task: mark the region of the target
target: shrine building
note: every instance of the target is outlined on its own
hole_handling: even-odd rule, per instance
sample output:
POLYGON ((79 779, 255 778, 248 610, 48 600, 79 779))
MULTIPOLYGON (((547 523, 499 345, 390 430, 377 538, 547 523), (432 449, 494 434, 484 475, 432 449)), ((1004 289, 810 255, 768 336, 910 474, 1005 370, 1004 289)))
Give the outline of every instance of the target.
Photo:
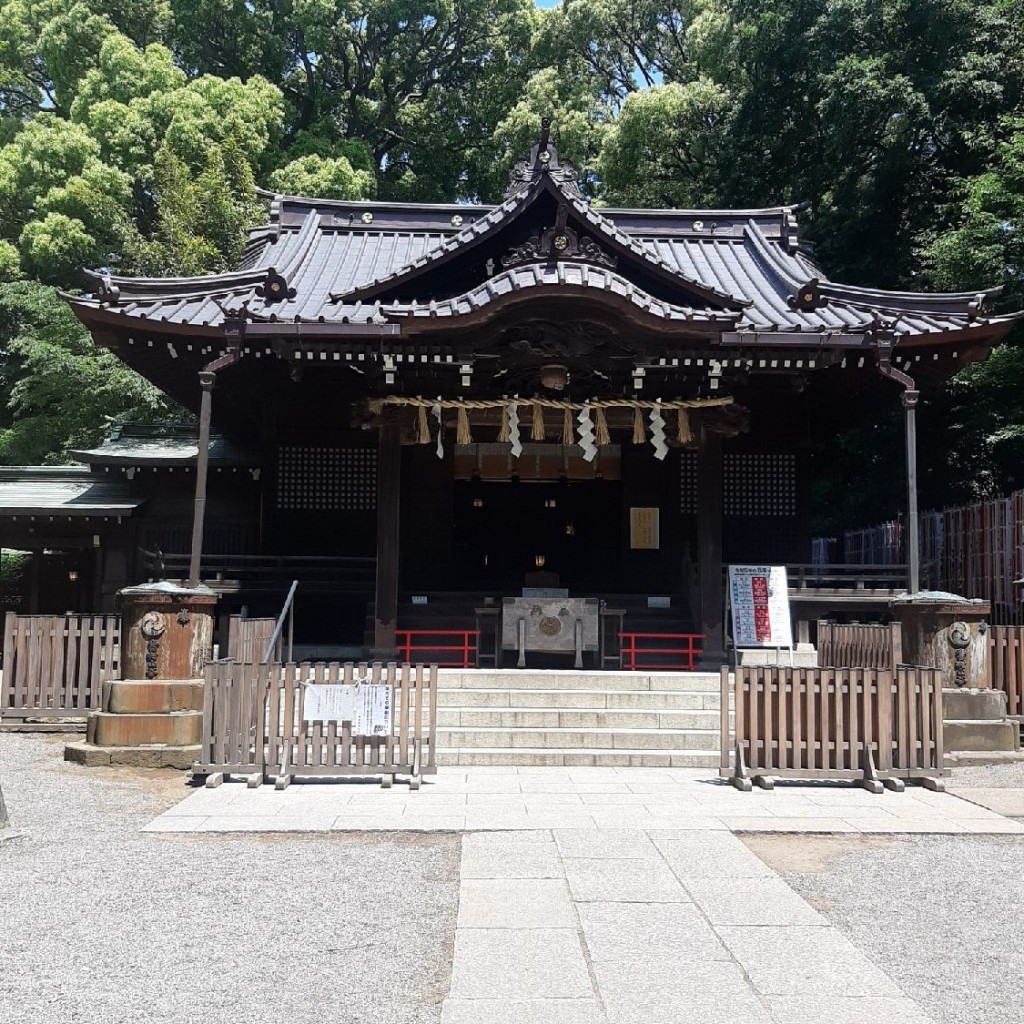
MULTIPOLYGON (((115 430, 99 448, 76 453, 80 467, 0 471, 0 512, 5 547, 64 552, 71 589, 35 582, 37 610, 108 611, 119 588, 150 578, 187 578, 197 494, 205 506, 200 577, 221 594, 221 610, 275 615, 292 580, 297 580, 296 641, 311 651, 393 655, 420 629, 420 653, 443 631, 478 631, 479 656, 494 654, 487 611, 524 592, 594 599, 621 631, 694 635, 694 660, 721 661, 725 647, 723 566, 731 562, 798 565, 809 561, 807 388, 822 377, 868 367, 892 379, 894 405, 905 392, 912 406, 920 372, 944 375, 985 356, 1014 322, 987 309, 994 293, 930 294, 878 291, 830 282, 801 242, 796 209, 674 210, 598 208, 583 198, 574 169, 558 156, 546 123, 528 158, 516 165, 501 205, 419 204, 270 196, 268 223, 251 231, 242 260, 232 272, 189 278, 131 278, 96 274, 93 293, 67 299, 95 340, 184 406, 213 415, 207 459, 197 460, 196 431, 115 430)), ((615 644, 586 661, 599 667, 615 644)))

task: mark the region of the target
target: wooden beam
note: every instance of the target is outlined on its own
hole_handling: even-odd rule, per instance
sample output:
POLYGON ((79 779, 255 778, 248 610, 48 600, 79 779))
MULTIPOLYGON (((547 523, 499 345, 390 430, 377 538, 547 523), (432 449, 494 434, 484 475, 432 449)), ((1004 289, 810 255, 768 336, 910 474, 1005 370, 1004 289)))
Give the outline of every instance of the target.
POLYGON ((387 422, 379 428, 377 467, 377 547, 373 653, 375 659, 395 658, 396 642, 395 636, 398 596, 401 450, 401 431, 397 422, 387 422))

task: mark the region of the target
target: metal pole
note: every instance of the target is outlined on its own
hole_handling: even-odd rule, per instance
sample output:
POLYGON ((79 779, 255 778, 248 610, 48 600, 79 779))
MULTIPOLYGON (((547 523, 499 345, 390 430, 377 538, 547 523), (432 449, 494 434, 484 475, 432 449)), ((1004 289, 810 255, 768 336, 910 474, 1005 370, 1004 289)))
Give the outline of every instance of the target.
POLYGON ((917 452, 915 411, 919 400, 918 390, 906 389, 900 398, 905 411, 905 431, 907 474, 908 502, 906 544, 909 573, 909 590, 912 595, 920 592, 920 566, 917 479, 917 452))
POLYGON ((206 370, 199 373, 200 385, 202 389, 196 474, 195 503, 188 583, 189 586, 197 586, 200 581, 200 571, 204 526, 208 469, 210 429, 212 410, 212 393, 216 380, 216 373, 206 370))

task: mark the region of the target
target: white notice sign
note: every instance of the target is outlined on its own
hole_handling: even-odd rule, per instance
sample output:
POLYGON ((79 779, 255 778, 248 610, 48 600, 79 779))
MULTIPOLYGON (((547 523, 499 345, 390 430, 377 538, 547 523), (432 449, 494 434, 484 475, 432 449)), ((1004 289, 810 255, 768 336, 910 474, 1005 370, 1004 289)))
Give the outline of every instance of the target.
POLYGON ((354 714, 352 721, 352 733, 356 736, 387 736, 392 728, 392 709, 393 697, 392 686, 385 684, 362 684, 357 689, 354 714))
POLYGON ((303 704, 303 719, 310 722, 350 722, 352 736, 386 736, 391 733, 393 713, 393 688, 387 684, 373 684, 367 682, 354 685, 306 683, 303 704))
POLYGON ((351 721, 354 713, 356 688, 352 685, 324 684, 307 683, 305 690, 303 708, 303 716, 306 721, 336 722, 340 724, 344 721, 351 721))
POLYGON ((736 648, 792 648, 792 634, 786 570, 784 566, 742 566, 730 565, 728 569, 734 643, 736 648))

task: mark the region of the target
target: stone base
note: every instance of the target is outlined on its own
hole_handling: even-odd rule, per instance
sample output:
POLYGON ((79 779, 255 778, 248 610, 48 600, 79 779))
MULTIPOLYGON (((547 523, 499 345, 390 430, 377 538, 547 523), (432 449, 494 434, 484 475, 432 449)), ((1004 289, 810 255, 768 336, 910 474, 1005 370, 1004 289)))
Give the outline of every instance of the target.
POLYGON ((1001 691, 984 688, 965 689, 943 688, 943 718, 949 720, 1004 720, 1007 715, 1007 695, 1001 691))
POLYGON ((162 714, 185 711, 203 711, 203 679, 188 679, 184 680, 114 680, 103 683, 102 707, 105 711, 116 714, 162 714))
POLYGON ((63 760, 88 767, 105 766, 123 766, 143 768, 171 768, 183 770, 190 769, 200 756, 201 745, 162 745, 158 744, 143 746, 100 746, 85 742, 66 744, 63 760))
POLYGON ((758 648, 737 650, 737 664, 741 666, 772 666, 806 668, 813 668, 818 666, 818 658, 816 650, 810 645, 801 644, 793 651, 792 658, 788 649, 770 649, 758 648))
POLYGON ((1010 764, 1018 764, 1024 762, 1024 751, 954 751, 945 751, 944 765, 948 768, 957 767, 994 766, 1010 764))
POLYGON ((956 751, 999 751, 1014 752, 1020 749, 1019 724, 1009 721, 977 720, 957 721, 945 720, 944 725, 944 746, 956 751))
POLYGON ((155 714, 118 714, 104 711, 94 713, 89 716, 87 728, 87 741, 99 746, 197 745, 201 742, 203 716, 201 711, 186 711, 155 714))

